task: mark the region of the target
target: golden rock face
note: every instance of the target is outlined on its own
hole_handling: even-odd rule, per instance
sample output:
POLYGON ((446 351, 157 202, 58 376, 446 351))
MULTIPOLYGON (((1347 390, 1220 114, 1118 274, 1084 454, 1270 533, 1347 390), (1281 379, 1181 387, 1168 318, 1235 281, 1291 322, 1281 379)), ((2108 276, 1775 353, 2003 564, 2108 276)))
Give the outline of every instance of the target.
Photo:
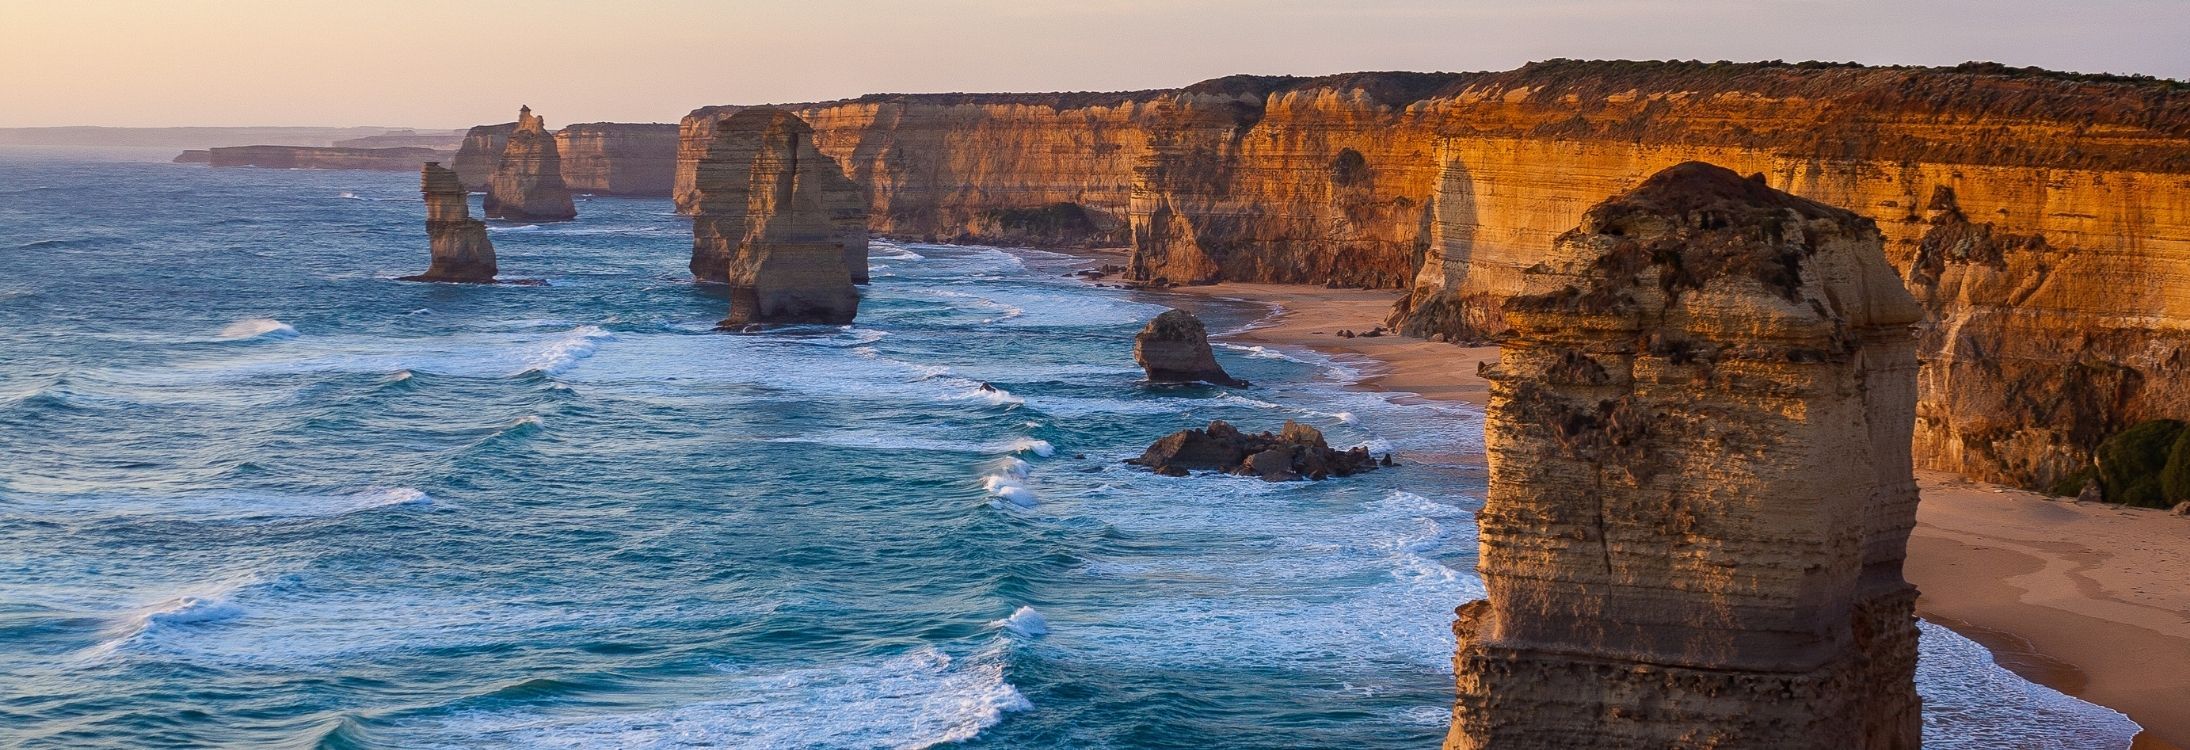
POLYGON ((1908 452, 1916 367, 1911 326, 1923 313, 1887 264, 1874 223, 1849 212, 1797 198, 1719 167, 1693 162, 1674 166, 1594 208, 1531 270, 1505 311, 1510 333, 1493 381, 1485 432, 1491 479, 1479 526, 1486 601, 1465 607, 1456 628, 1458 693, 1449 748, 1732 747, 1783 748, 1914 748, 1920 730, 1914 686, 1914 590, 1899 573, 1917 500, 1908 452))
POLYGON ((668 196, 675 180, 678 133, 675 125, 642 123, 582 123, 566 126, 554 134, 561 162, 560 171, 566 187, 575 192, 621 195, 668 196))
MULTIPOLYGON (((1316 79, 1232 77, 1172 90, 1104 94, 894 95, 788 107, 815 126, 815 143, 871 194, 871 227, 887 235, 961 242, 1132 245, 1131 278, 1182 283, 1215 280, 1333 283, 1409 290, 1390 322, 1411 334, 1477 341, 1503 331, 1502 302, 1521 291, 1521 271, 1535 264, 1589 206, 1681 161, 1701 160, 1764 176, 1773 188, 1848 209, 1877 221, 1888 258, 1926 309, 1916 451, 1922 464, 1988 480, 2038 486, 2074 469, 2104 434, 2147 418, 2190 415, 2190 379, 2176 376, 2190 342, 2190 101, 2165 82, 2020 72, 1983 66, 1943 69, 1552 61, 1496 74, 1357 74, 1316 79), (1934 198, 1945 188, 1960 217, 1942 229, 1934 198), (1979 235, 1978 252, 1954 249, 1979 235)), ((677 201, 690 211, 694 166, 715 125, 737 107, 699 109, 681 123, 677 201)))
POLYGON ((860 298, 853 284, 866 279, 866 201, 858 186, 844 176, 834 160, 814 150, 810 128, 792 113, 768 108, 748 108, 722 123, 697 170, 692 270, 697 279, 728 284, 732 306, 721 327, 734 329, 749 325, 804 323, 848 324, 854 320, 860 298))
POLYGON ((496 256, 483 222, 469 216, 468 194, 455 171, 427 161, 421 168, 421 193, 427 210, 426 226, 431 248, 431 265, 426 273, 405 280, 478 283, 493 283, 498 270, 496 256))
POLYGON ((562 177, 562 163, 554 135, 545 129, 544 120, 523 107, 519 120, 508 136, 499 160, 492 171, 483 208, 487 217, 520 221, 551 221, 568 220, 576 217, 576 209, 562 177))

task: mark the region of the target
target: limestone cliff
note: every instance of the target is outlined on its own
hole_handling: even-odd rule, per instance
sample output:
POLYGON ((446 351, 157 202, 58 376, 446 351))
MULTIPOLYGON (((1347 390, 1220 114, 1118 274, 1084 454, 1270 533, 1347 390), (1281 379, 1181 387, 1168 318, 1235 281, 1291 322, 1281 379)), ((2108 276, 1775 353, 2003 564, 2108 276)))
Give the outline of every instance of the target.
POLYGON ((426 209, 426 226, 431 248, 431 264, 426 274, 408 277, 403 280, 443 282, 493 283, 498 270, 495 254, 483 222, 469 216, 468 193, 455 171, 443 167, 437 162, 426 162, 421 169, 421 190, 426 209))
POLYGON ((474 126, 468 130, 454 158, 452 166, 465 186, 476 193, 486 191, 493 174, 499 165, 511 132, 515 130, 517 122, 474 126))
POLYGON ((217 147, 208 150, 206 161, 213 167, 252 167, 282 169, 346 169, 392 171, 406 171, 417 168, 420 163, 448 158, 448 152, 424 148, 344 148, 288 146, 241 146, 237 147, 217 147))
POLYGON ((1909 455, 1916 363, 1910 326, 1923 315, 1886 261, 1878 227, 1853 213, 1788 195, 1719 167, 1692 162, 1672 167, 1592 209, 1524 276, 1521 294, 1504 304, 1511 335, 1494 370, 1486 433, 1491 479, 1480 521, 1480 568, 1489 598, 1461 608, 1455 627, 1457 696, 1448 748, 1916 748, 1919 741, 1919 700, 1914 691, 1914 590, 1900 574, 1917 498, 1909 455))
POLYGON ((859 300, 850 261, 855 252, 864 276, 866 214, 863 196, 832 159, 815 151, 811 127, 787 111, 750 107, 721 123, 697 169, 692 271, 699 279, 729 284, 730 311, 720 327, 733 330, 759 324, 796 323, 849 324, 855 317, 859 300), (851 227, 858 227, 857 248, 848 246, 851 227))
POLYGON ((518 124, 511 132, 490 180, 484 206, 487 217, 520 221, 552 221, 569 220, 576 217, 576 208, 562 178, 562 165, 554 136, 546 130, 543 119, 531 113, 530 107, 521 107, 518 124))
MULTIPOLYGON (((964 242, 1135 245, 1130 278, 1185 283, 1212 280, 1330 283, 1410 289, 1390 323, 1413 335, 1480 341, 1503 331, 1499 302, 1519 292, 1520 276, 1591 203, 1678 162, 1699 158, 1765 177, 1773 187, 1854 210, 1880 222, 1890 260, 1907 275, 1934 225, 1928 207, 1940 187, 1950 188, 1966 221, 1999 237, 2040 238, 1993 265, 1942 258, 1931 289, 1905 278, 1932 311, 1917 449, 1924 465, 1997 481, 2043 486, 2089 455, 2096 423, 2117 427, 2148 417, 2190 415, 2190 379, 2164 375, 2190 337, 2190 87, 2172 81, 2053 73, 1983 64, 1933 68, 1771 63, 1737 64, 1551 61, 1493 74, 1370 73, 1312 78, 1237 76, 1170 90, 1094 94, 884 95, 788 107, 816 126, 815 142, 871 193, 873 230, 887 235, 964 242), (2060 389, 2077 394, 2059 405, 2015 405, 2060 389), (2014 347, 2017 359, 1986 356, 2014 347)), ((678 200, 689 211, 691 168, 715 123, 737 107, 698 109, 682 123, 678 200)))
POLYGON ((561 162, 561 173, 566 186, 573 191, 611 195, 670 196, 675 176, 678 141, 678 126, 666 124, 610 123, 570 124, 555 134, 561 162))

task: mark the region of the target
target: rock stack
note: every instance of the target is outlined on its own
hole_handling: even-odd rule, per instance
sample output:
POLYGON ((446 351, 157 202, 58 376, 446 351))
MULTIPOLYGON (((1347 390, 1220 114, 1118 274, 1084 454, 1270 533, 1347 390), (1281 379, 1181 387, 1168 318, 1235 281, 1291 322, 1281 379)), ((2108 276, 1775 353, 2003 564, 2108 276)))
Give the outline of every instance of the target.
POLYGON ((412 281, 483 283, 494 283, 497 270, 495 253, 483 222, 470 217, 468 211, 468 193, 455 171, 443 167, 437 162, 426 162, 421 169, 421 189, 427 212, 426 225, 431 247, 431 265, 425 274, 402 278, 412 281))
POLYGON ((1381 463, 1363 446, 1342 451, 1331 449, 1319 429, 1288 420, 1278 433, 1247 434, 1219 419, 1204 428, 1184 430, 1171 434, 1151 445, 1142 456, 1126 461, 1166 476, 1187 476, 1193 471, 1217 471, 1231 474, 1255 476, 1267 481, 1320 480, 1335 476, 1342 477, 1394 464, 1388 454, 1381 463))
POLYGON ((1663 170, 1632 191, 1594 206, 1525 277, 1524 293, 1503 307, 1513 334, 1494 369, 1486 433, 1491 479, 1480 521, 1480 563, 1488 597, 1458 609, 1454 721, 1446 748, 1918 748, 1913 589, 1900 573, 1917 497, 1909 459, 1916 365, 1911 327, 1921 314, 1883 255, 1879 229, 1853 213, 1788 195, 1719 167, 1692 162, 1663 170))
POLYGON ((855 318, 859 297, 853 284, 866 278, 866 202, 860 189, 844 176, 835 161, 815 150, 810 126, 793 114, 772 108, 748 108, 719 124, 709 149, 697 168, 692 271, 697 279, 730 285, 730 312, 720 327, 733 330, 756 324, 801 323, 848 324, 855 318))
POLYGON ((521 107, 517 125, 509 134, 499 162, 494 164, 484 205, 486 217, 518 221, 560 221, 574 219, 577 212, 561 175, 561 162, 554 135, 547 131, 541 118, 533 114, 528 107, 521 107))
POLYGON ((1163 383, 1205 382, 1230 386, 1246 386, 1247 382, 1234 379, 1215 361, 1204 324, 1189 312, 1174 309, 1164 312, 1149 323, 1135 338, 1134 355, 1136 363, 1143 368, 1149 381, 1163 383))

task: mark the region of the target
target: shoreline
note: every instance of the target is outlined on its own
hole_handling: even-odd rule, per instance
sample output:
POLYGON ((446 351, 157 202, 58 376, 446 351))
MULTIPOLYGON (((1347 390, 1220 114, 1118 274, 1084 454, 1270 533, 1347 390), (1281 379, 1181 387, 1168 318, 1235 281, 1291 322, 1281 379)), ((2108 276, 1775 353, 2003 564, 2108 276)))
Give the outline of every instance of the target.
MULTIPOLYGON (((1991 650, 1995 663, 2036 684, 2123 713, 2143 727, 2130 750, 2181 750, 2190 744, 2190 612, 2190 519, 2157 511, 2078 503, 2007 487, 1977 483, 1946 473, 1919 470, 1919 518, 1910 541, 1906 575, 1921 591, 1916 613, 1991 650)), ((1383 392, 1410 393, 1424 401, 1456 401, 1487 407, 1488 389, 1476 368, 1497 358, 1498 347, 1460 347, 1387 333, 1377 337, 1340 338, 1338 330, 1362 332, 1378 327, 1399 292, 1271 284, 1225 283, 1150 291, 1265 303, 1272 313, 1256 326, 1216 337, 1242 343, 1299 347, 1366 362, 1370 369, 1356 387, 1383 392)))

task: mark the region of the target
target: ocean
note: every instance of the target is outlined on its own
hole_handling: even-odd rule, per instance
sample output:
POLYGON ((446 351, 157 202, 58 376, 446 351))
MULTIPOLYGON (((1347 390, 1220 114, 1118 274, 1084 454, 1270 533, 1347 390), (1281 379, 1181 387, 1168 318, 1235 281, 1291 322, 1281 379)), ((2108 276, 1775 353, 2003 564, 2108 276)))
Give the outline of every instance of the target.
MULTIPOLYGON (((1130 355, 1133 332, 1168 305, 1193 308, 1218 332, 1252 326, 1269 311, 1255 304, 1101 289, 1068 277, 1093 261, 1038 250, 878 242, 857 325, 713 333, 727 298, 688 278, 689 226, 666 199, 582 197, 575 223, 490 225, 505 278, 545 278, 546 286, 437 285, 394 281, 428 264, 416 174, 227 169, 159 163, 172 153, 0 148, 0 741, 0 747, 581 748, 1435 748, 1449 719, 1452 608, 1475 597, 1473 516, 1483 491, 1480 411, 1359 390, 1360 364, 1304 352, 1224 345, 1218 357, 1253 389, 1144 385, 1130 355), (1162 435, 1215 419, 1260 431, 1297 419, 1346 444, 1396 452, 1403 466, 1316 484, 1152 475, 1121 464, 1162 435)), ((1920 677, 1929 748, 2123 748, 2137 727, 2119 714, 2026 682, 1992 664, 1982 646, 1926 623, 1920 677)))

